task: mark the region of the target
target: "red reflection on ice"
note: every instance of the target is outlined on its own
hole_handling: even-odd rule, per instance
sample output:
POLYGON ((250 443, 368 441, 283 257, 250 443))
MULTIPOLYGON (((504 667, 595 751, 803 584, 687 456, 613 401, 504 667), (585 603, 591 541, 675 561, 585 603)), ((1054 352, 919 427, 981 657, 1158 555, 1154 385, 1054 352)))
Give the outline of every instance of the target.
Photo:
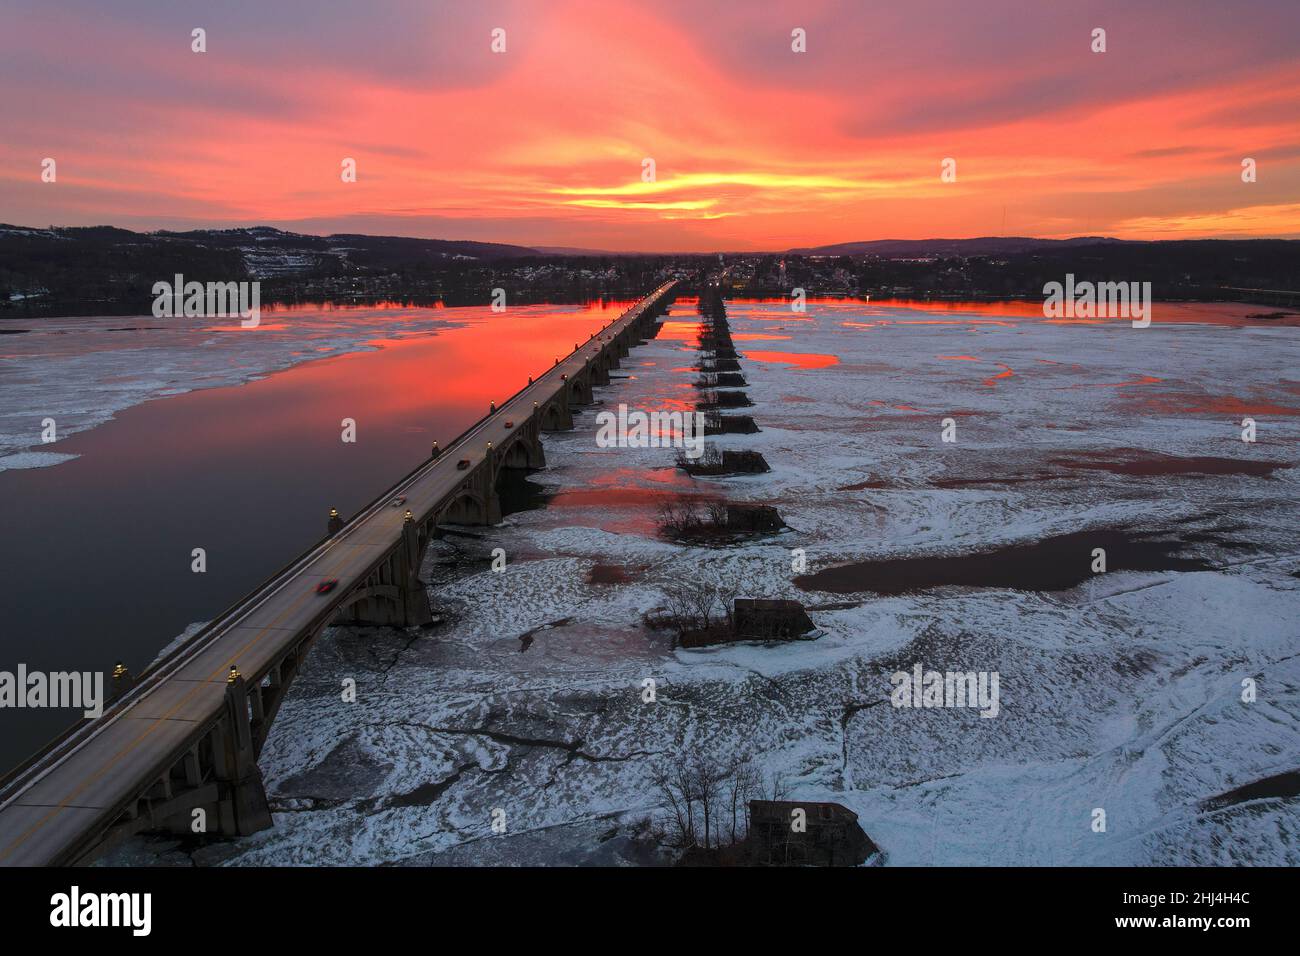
POLYGON ((676 341, 694 342, 698 339, 700 332, 700 323, 696 321, 681 321, 669 320, 661 323, 658 338, 676 341))
POLYGON ((1148 384, 1153 384, 1162 382, 1163 380, 1157 377, 1147 375, 1134 380, 1110 383, 1088 383, 1071 386, 1069 387, 1080 388, 1112 387, 1117 388, 1148 384))
POLYGON ((981 383, 987 386, 994 386, 997 380, 1012 377, 1014 373, 1013 369, 1009 366, 1003 363, 994 363, 1004 370, 981 383))
POLYGON ((745 358, 762 362, 766 362, 791 365, 799 369, 816 369, 831 366, 839 363, 839 358, 834 355, 827 354, 745 350, 744 354, 745 358))
POLYGON ((1149 412, 1160 414, 1223 414, 1234 418, 1261 415, 1300 416, 1300 408, 1280 405, 1265 399, 1245 399, 1232 396, 1218 396, 1195 394, 1164 393, 1156 396, 1132 397, 1131 403, 1149 412))
MULTIPOLYGON (((1128 318, 1045 318, 1042 299, 983 301, 952 300, 946 301, 842 296, 808 298, 805 302, 826 309, 843 309, 874 316, 884 314, 879 310, 902 309, 945 315, 962 314, 999 316, 1017 319, 1038 319, 1050 324, 1073 325, 1096 325, 1132 321, 1128 318)), ((1234 302, 1174 302, 1156 301, 1151 310, 1152 321, 1159 323, 1196 323, 1235 327, 1256 326, 1300 327, 1300 311, 1234 302)), ((729 298, 728 307, 731 312, 770 322, 772 315, 757 310, 747 311, 742 308, 749 305, 790 305, 790 298, 729 298)), ((861 323, 841 322, 844 326, 868 328, 880 323, 861 323)), ((884 320, 885 324, 908 321, 892 316, 884 320)), ((807 320, 806 316, 795 316, 789 318, 807 320)), ((1014 321, 994 324, 1015 325, 1014 321)), ((965 324, 958 319, 950 324, 965 324)))

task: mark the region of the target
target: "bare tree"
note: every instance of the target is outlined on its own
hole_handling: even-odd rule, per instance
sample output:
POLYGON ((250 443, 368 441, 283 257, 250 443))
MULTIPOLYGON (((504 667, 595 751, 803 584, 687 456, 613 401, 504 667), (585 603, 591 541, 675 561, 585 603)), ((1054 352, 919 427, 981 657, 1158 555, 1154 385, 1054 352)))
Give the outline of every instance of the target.
POLYGON ((667 501, 661 505, 658 511, 659 524, 662 529, 675 536, 688 535, 702 527, 704 519, 696 502, 692 500, 667 501))
POLYGON ((712 625, 718 613, 718 595, 713 585, 705 581, 695 580, 676 580, 664 585, 663 592, 667 599, 674 624, 680 632, 691 630, 708 630, 712 625))
POLYGON ((735 627, 734 611, 735 601, 740 591, 740 587, 734 579, 726 579, 719 582, 715 587, 715 595, 722 609, 722 613, 728 629, 734 633, 735 627))
POLYGON ((749 800, 761 791, 761 776, 750 757, 742 757, 732 764, 728 777, 728 798, 731 816, 729 836, 730 844, 734 846, 745 838, 747 828, 744 824, 749 800))
POLYGON ((707 627, 709 619, 706 608, 703 614, 701 610, 700 582, 675 580, 663 586, 663 592, 667 601, 672 624, 680 634, 690 630, 707 627))
POLYGON ((662 763, 655 769, 654 782, 663 797, 665 807, 671 815, 665 834, 665 844, 679 848, 689 848, 697 844, 695 817, 695 794, 693 777, 683 764, 662 763))
POLYGON ((678 449, 675 458, 676 465, 689 473, 702 473, 707 474, 721 470, 723 463, 723 454, 715 445, 706 445, 699 457, 691 458, 686 455, 685 449, 678 449))
POLYGON ((699 848, 712 850, 735 845, 744 838, 744 812, 748 801, 761 787, 760 775, 748 758, 726 764, 716 761, 697 748, 683 754, 675 761, 660 764, 655 771, 655 784, 662 796, 667 819, 663 832, 665 844, 682 849, 699 848))
POLYGON ((760 799, 778 802, 786 800, 789 795, 789 789, 782 774, 778 772, 773 772, 766 787, 764 787, 761 781, 759 787, 760 799))
POLYGON ((726 770, 711 763, 697 752, 689 759, 688 772, 692 780, 694 792, 700 804, 703 825, 704 849, 711 849, 715 841, 712 840, 714 829, 718 823, 717 815, 721 798, 721 784, 726 775, 726 770))

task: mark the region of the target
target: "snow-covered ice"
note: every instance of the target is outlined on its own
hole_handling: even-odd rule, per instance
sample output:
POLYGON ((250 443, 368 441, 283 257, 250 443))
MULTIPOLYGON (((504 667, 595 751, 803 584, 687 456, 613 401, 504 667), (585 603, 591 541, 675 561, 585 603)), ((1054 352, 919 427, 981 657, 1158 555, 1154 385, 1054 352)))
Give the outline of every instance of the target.
MULTIPOLYGON (((234 864, 519 863, 645 863, 636 825, 659 812, 653 766, 697 752, 718 763, 751 754, 767 773, 782 773, 794 799, 837 801, 854 810, 889 864, 1300 864, 1300 799, 1278 795, 1206 805, 1211 798, 1300 767, 1300 556, 1296 543, 1300 382, 1295 328, 1155 323, 1147 329, 812 302, 804 316, 778 304, 730 304, 737 348, 834 356, 837 362, 800 363, 769 355, 741 360, 760 433, 713 438, 722 446, 761 450, 771 473, 694 482, 673 468, 671 449, 598 449, 590 411, 572 432, 546 436, 548 506, 435 542, 425 561, 432 600, 448 619, 430 632, 333 628, 317 643, 279 715, 261 761, 277 825, 253 837, 196 851, 197 860, 234 864), (1067 589, 943 587, 901 594, 807 592, 796 585, 791 551, 804 548, 811 572, 850 562, 928 555, 960 556, 1092 529, 1156 530, 1173 537, 1203 570, 1108 570, 1067 589), (674 580, 740 582, 742 596, 801 599, 822 634, 816 641, 679 650, 644 622, 674 580), (716 549, 669 544, 654 533, 657 505, 682 494, 775 504, 790 528, 781 534, 716 549), (971 709, 892 708, 890 673, 925 669, 998 672, 1001 712, 990 720, 971 709), (588 584, 591 568, 614 564, 630 575, 628 584, 588 584), (1277 464, 1263 473, 1228 473, 1203 459, 1277 464), (1242 417, 1257 420, 1258 442, 1241 442, 1242 417), (1156 465, 1109 470, 1097 464, 1122 458, 1156 465), (341 699, 344 679, 357 679, 357 703, 341 699), (657 681, 658 701, 642 703, 644 679, 657 681), (488 566, 496 547, 510 559, 502 574, 488 566), (493 811, 505 811, 506 834, 492 833, 493 811), (955 443, 941 440, 945 418, 955 422, 955 443), (1243 702, 1243 681, 1254 681, 1258 698, 1243 702), (1105 810, 1105 832, 1093 830, 1096 809, 1105 810)), ((693 401, 691 307, 678 306, 662 337, 636 350, 597 401, 653 410, 693 401)))
POLYGON ((77 456, 53 452, 58 443, 42 444, 43 420, 54 419, 59 440, 108 422, 119 412, 150 399, 201 389, 241 384, 312 359, 373 348, 377 339, 432 332, 455 324, 443 310, 396 308, 293 308, 263 311, 258 327, 243 330, 237 318, 139 317, 40 318, 27 321, 24 332, 0 337, 0 469, 53 466, 77 456))

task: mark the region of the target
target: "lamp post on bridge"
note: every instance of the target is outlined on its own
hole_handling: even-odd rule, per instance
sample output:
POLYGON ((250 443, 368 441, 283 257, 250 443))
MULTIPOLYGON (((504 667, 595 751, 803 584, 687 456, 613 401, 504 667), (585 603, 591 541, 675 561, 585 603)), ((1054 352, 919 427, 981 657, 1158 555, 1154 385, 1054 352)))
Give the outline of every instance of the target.
POLYGON ((115 700, 127 691, 133 686, 134 681, 127 667, 121 661, 117 661, 112 671, 112 682, 109 701, 115 700))

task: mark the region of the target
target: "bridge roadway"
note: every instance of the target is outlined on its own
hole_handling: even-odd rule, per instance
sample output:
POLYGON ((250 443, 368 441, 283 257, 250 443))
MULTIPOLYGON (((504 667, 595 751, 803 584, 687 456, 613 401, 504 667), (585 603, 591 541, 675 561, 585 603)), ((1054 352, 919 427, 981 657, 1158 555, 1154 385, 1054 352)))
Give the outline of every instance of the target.
POLYGON ((424 548, 439 523, 493 523, 500 515, 490 498, 499 467, 537 467, 541 454, 538 432, 571 426, 569 404, 590 402, 590 386, 608 382, 607 371, 641 337, 648 336, 660 307, 672 299, 673 281, 650 294, 369 505, 355 517, 219 617, 146 673, 95 720, 84 721, 8 776, 0 790, 0 864, 14 866, 84 863, 132 833, 153 828, 191 833, 200 818, 205 832, 237 836, 271 825, 256 759, 275 713, 310 644, 326 625, 338 619, 401 625, 427 621, 427 596, 416 575, 424 548), (339 581, 328 595, 315 593, 320 581, 339 581), (506 448, 517 431, 518 447, 506 448))

